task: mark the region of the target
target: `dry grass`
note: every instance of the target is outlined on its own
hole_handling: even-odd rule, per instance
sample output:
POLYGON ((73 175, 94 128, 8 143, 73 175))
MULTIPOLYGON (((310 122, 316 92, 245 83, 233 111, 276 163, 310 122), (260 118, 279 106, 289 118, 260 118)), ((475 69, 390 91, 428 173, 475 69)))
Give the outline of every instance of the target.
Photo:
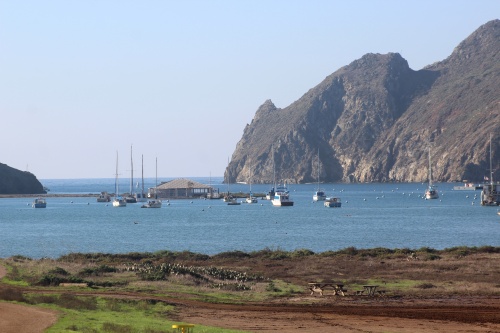
POLYGON ((277 290, 292 293, 300 292, 307 293, 307 283, 311 281, 332 281, 344 283, 351 292, 364 284, 375 282, 394 295, 411 295, 425 297, 436 295, 500 295, 500 248, 461 248, 437 251, 431 249, 411 250, 391 250, 383 249, 361 250, 350 248, 341 251, 315 254, 305 249, 291 252, 264 250, 249 254, 237 251, 220 254, 212 257, 184 252, 179 254, 167 252, 158 254, 108 255, 100 255, 89 260, 86 255, 73 255, 55 260, 46 259, 36 260, 16 257, 2 260, 10 267, 8 278, 14 281, 26 281, 32 285, 51 272, 65 272, 69 275, 79 277, 92 285, 167 293, 210 294, 216 292, 213 287, 204 281, 187 275, 170 275, 163 281, 142 281, 135 272, 121 270, 126 264, 148 262, 157 264, 167 262, 196 267, 210 266, 265 276, 266 281, 249 283, 250 291, 224 291, 235 295, 257 297, 253 294, 279 295, 277 290), (99 271, 100 267, 116 268, 115 272, 99 271), (274 282, 273 289, 269 287, 270 280, 274 282))

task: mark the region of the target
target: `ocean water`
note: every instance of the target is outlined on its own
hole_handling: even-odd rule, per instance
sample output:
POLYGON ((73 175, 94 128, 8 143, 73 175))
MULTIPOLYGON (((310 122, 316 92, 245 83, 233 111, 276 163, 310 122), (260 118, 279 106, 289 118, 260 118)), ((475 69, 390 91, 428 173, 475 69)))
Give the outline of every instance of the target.
MULTIPOLYGON (((238 250, 249 252, 266 248, 287 250, 308 249, 317 252, 342 249, 347 247, 366 248, 380 247, 417 249, 423 247, 442 249, 457 246, 500 246, 500 218, 497 214, 498 207, 482 207, 479 203, 480 191, 453 191, 454 184, 445 183, 437 184, 441 197, 436 200, 426 200, 422 198, 426 185, 418 183, 399 184, 321 184, 327 195, 342 197, 342 208, 325 208, 322 202, 315 203, 311 200, 317 184, 289 185, 291 197, 295 203, 293 207, 273 207, 269 201, 261 200, 256 204, 243 203, 238 206, 229 206, 220 200, 171 200, 164 203, 162 209, 141 209, 139 204, 129 204, 124 208, 115 208, 109 203, 97 203, 94 197, 48 197, 47 209, 33 209, 30 198, 0 198, 0 257, 22 255, 34 258, 49 257, 54 258, 73 252, 98 253, 152 252, 161 250, 188 251, 209 254, 238 250)), ((50 193, 72 194, 114 192, 114 179, 68 179, 64 180, 41 180, 42 184, 50 189, 50 193)), ((220 178, 207 178, 191 178, 226 191, 227 187, 220 178)), ((271 185, 255 184, 251 187, 254 193, 266 193, 271 185)), ((230 184, 230 192, 249 191, 249 185, 230 184)), ((130 181, 122 180, 119 191, 129 191, 130 181)), ((145 188, 154 186, 154 179, 147 178, 145 188)))

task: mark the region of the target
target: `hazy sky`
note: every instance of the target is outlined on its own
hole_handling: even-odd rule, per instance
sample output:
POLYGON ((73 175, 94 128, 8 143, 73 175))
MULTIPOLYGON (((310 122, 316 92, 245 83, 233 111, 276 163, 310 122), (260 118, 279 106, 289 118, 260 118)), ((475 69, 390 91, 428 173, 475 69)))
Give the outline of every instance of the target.
POLYGON ((368 53, 399 52, 414 70, 447 58, 456 46, 480 26, 500 16, 500 0, 466 1, 400 1, 330 1, 252 0, 203 1, 47 0, 0 0, 0 162, 21 170, 27 169, 39 178, 113 178, 115 173, 116 150, 119 152, 119 173, 126 177, 130 171, 130 145, 134 147, 134 170, 140 174, 140 154, 144 154, 145 176, 154 178, 155 158, 158 157, 158 175, 165 177, 221 176, 246 124, 250 123, 258 107, 268 98, 283 109, 336 70, 368 53))

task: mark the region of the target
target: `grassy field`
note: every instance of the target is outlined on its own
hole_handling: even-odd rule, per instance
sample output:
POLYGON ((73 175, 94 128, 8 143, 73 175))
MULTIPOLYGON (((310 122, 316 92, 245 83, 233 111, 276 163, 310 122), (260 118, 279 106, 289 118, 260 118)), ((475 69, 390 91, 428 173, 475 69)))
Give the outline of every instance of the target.
MULTIPOLYGON (((46 332, 171 332, 172 324, 177 323, 175 305, 162 301, 161 296, 181 303, 188 300, 210 303, 240 304, 249 302, 264 303, 286 298, 302 298, 301 302, 315 302, 304 296, 309 294, 307 282, 332 282, 344 284, 348 295, 352 296, 366 284, 376 284, 385 290, 387 297, 450 297, 458 295, 500 296, 500 247, 478 247, 462 247, 440 250, 428 249, 363 249, 349 248, 339 251, 317 253, 304 249, 289 252, 269 249, 248 253, 236 251, 223 253, 212 256, 188 252, 169 252, 114 254, 95 253, 91 254, 74 253, 55 259, 33 260, 22 256, 0 259, 0 263, 7 268, 7 275, 0 283, 0 300, 17 302, 54 309, 61 313, 60 320, 46 332)), ((196 332, 240 332, 196 325, 196 332)))

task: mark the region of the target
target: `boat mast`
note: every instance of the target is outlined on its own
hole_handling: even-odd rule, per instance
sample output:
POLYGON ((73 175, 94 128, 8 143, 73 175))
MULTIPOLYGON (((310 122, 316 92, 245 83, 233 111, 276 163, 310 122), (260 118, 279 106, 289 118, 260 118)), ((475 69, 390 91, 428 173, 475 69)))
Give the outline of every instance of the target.
POLYGON ((318 158, 317 156, 318 160, 318 173, 317 177, 318 187, 317 191, 320 191, 320 162, 319 151, 319 147, 318 149, 318 158))
POLYGON ((144 198, 144 183, 143 168, 143 155, 141 155, 142 163, 141 171, 142 173, 142 190, 141 194, 142 194, 141 198, 144 198))
POLYGON ((132 149, 132 144, 131 147, 131 172, 130 189, 130 194, 132 197, 133 191, 133 166, 132 149))
POLYGON ((490 179, 492 187, 494 183, 493 179, 493 175, 492 160, 492 135, 490 132, 490 179))
POLYGON ((273 144, 272 148, 272 152, 273 168, 273 181, 274 191, 276 191, 276 180, 275 163, 274 146, 273 144))
POLYGON ((118 151, 116 151, 116 163, 115 180, 115 198, 118 197, 118 151))
POLYGON ((429 187, 433 186, 432 185, 432 177, 431 160, 431 150, 429 146, 429 187))
POLYGON ((155 170, 156 168, 155 177, 155 199, 157 199, 157 185, 158 187, 157 178, 157 156, 156 159, 156 165, 155 170))

